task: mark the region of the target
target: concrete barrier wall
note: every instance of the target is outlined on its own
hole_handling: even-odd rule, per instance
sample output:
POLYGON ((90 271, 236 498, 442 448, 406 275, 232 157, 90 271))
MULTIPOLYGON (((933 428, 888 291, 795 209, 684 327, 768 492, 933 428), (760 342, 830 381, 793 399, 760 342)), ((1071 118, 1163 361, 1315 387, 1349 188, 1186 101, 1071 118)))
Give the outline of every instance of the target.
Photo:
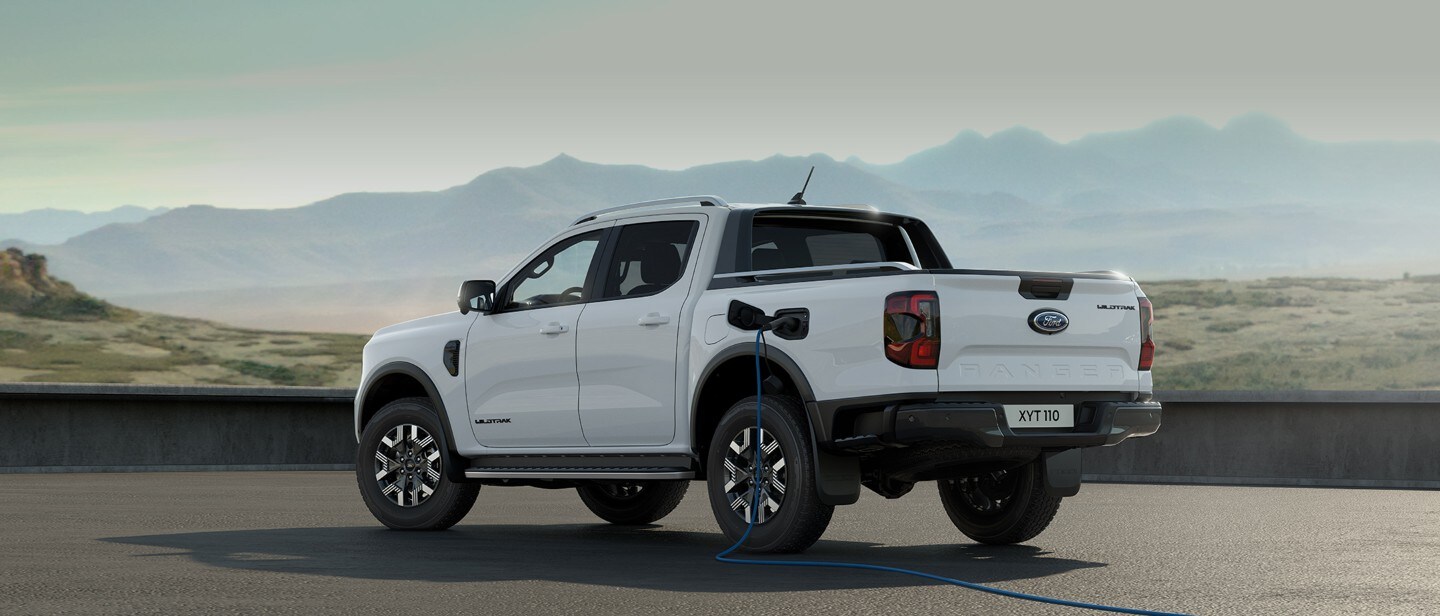
POLYGON ((342 470, 354 465, 353 389, 26 384, 0 384, 0 421, 7 446, 0 448, 0 472, 62 472, 196 470, 342 470))
POLYGON ((1165 404, 1162 428, 1157 434, 1108 447, 1085 450, 1085 475, 1088 480, 1114 481, 1367 487, 1440 488, 1440 391, 1370 392, 1343 391, 1243 392, 1158 391, 1156 397, 1165 404))
MULTIPOLYGON (((53 472, 178 470, 349 469, 354 460, 351 389, 132 386, 114 385, 0 384, 0 421, 7 446, 0 448, 0 472, 53 472)), ((1440 391, 1404 392, 1171 392, 1156 393, 1166 405, 1162 429, 1155 435, 1085 452, 1086 480, 1281 485, 1440 488, 1440 391)))

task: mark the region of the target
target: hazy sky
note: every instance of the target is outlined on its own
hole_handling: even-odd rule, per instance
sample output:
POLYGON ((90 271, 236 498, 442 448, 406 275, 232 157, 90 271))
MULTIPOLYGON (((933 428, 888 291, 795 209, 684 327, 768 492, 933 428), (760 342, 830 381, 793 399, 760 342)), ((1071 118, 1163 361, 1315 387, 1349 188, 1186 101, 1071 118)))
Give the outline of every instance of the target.
POLYGON ((948 140, 964 128, 990 132, 1025 124, 1063 142, 1094 131, 1134 128, 1167 116, 1188 113, 1220 126, 1232 116, 1259 110, 1280 117, 1302 134, 1325 141, 1440 139, 1440 47, 1431 3, 1225 2, 836 2, 419 2, 415 1, 85 2, 0 0, 0 213, 47 207, 92 210, 127 204, 169 207, 201 202, 230 207, 289 207, 350 191, 431 190, 459 184, 490 168, 538 164, 562 151, 586 160, 674 168, 724 160, 819 152, 886 163, 948 140))

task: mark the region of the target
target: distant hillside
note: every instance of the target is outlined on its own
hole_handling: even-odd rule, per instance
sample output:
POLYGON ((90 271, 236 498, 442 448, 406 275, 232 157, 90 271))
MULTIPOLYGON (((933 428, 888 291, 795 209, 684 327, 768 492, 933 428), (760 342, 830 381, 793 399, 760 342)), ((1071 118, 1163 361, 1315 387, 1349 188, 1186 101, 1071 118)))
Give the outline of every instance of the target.
MULTIPOLYGON (((1143 279, 1208 278, 1246 279, 1280 275, 1393 277, 1440 261, 1440 245, 1430 237, 1440 224, 1440 143, 1328 144, 1303 139, 1272 118, 1248 115, 1218 130, 1193 119, 1172 119, 1133 131, 1095 135, 1063 145, 1023 128, 984 137, 972 132, 892 166, 836 161, 824 155, 720 163, 671 172, 633 165, 594 165, 563 155, 536 167, 496 169, 459 186, 435 192, 346 194, 292 210, 240 210, 192 205, 137 223, 106 226, 44 249, 55 272, 97 295, 151 308, 172 302, 180 312, 200 307, 186 295, 203 291, 235 312, 307 313, 306 328, 329 309, 344 308, 349 323, 381 322, 416 316, 411 307, 431 304, 428 299, 367 292, 356 303, 315 305, 276 303, 280 296, 249 290, 363 286, 378 290, 390 280, 453 279, 500 276, 539 243, 585 211, 633 201, 685 194, 717 194, 737 202, 782 202, 795 192, 811 165, 818 167, 806 198, 815 204, 864 202, 927 219, 957 266, 980 268, 1121 270, 1143 279)), ((307 293, 281 293, 297 300, 307 293)))
POLYGON ((138 222, 166 212, 169 208, 142 208, 131 204, 110 210, 98 212, 84 212, 46 208, 11 214, 0 214, 0 241, 9 244, 57 244, 84 233, 108 224, 138 222))
POLYGON ((77 291, 72 285, 48 276, 43 256, 23 254, 14 249, 0 252, 0 381, 184 384, 256 384, 296 386, 352 386, 358 381, 360 355, 366 336, 247 330, 214 323, 120 309, 77 291))

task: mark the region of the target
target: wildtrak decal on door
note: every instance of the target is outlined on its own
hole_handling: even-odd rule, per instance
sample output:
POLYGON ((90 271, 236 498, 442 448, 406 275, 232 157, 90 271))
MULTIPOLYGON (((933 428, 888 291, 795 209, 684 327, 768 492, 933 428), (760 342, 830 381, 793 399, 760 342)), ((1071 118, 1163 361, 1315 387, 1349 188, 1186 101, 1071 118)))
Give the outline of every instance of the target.
POLYGON ((474 424, 508 424, 512 422, 511 418, 488 418, 486 419, 474 419, 474 424))

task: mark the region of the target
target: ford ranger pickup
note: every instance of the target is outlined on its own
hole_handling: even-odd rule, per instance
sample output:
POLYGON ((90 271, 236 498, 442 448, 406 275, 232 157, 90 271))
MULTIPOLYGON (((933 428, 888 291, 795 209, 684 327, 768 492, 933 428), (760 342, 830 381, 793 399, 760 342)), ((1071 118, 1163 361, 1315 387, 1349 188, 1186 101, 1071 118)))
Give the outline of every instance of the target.
POLYGON ((394 529, 444 529, 463 519, 484 485, 574 489, 591 512, 614 524, 651 524, 674 510, 693 481, 702 481, 718 526, 733 542, 755 521, 746 549, 763 552, 802 552, 821 537, 836 506, 857 502, 862 486, 887 498, 901 498, 921 482, 936 482, 944 509, 960 533, 977 542, 1004 545, 1033 539, 1051 523, 1063 498, 1078 493, 1082 450, 1153 434, 1161 423, 1161 405, 1152 399, 1152 305, 1131 277, 1112 272, 1068 273, 963 269, 952 263, 926 224, 913 216, 880 212, 868 206, 746 205, 699 195, 626 205, 588 214, 556 234, 499 281, 471 280, 462 284, 456 311, 383 328, 366 344, 355 409, 358 489, 377 520, 394 529), (780 323, 757 344, 757 323, 780 323), (763 393, 757 434, 757 386, 763 393))

